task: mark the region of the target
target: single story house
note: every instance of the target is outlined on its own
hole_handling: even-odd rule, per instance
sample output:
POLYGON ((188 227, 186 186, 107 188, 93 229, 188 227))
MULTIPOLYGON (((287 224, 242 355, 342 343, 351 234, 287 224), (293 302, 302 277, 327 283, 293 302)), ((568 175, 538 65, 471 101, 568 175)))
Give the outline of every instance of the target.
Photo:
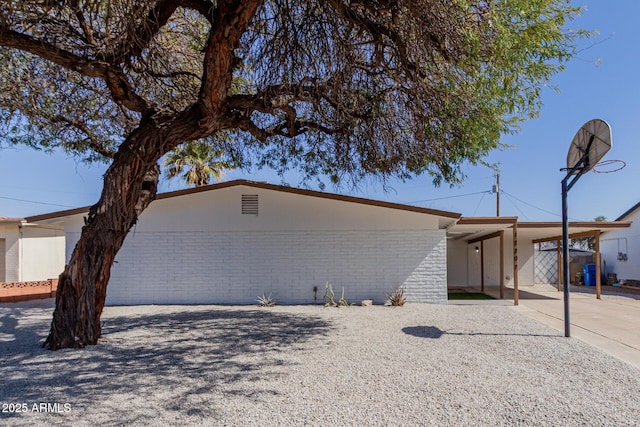
POLYGON ((640 201, 615 220, 618 221, 631 221, 631 227, 607 232, 602 236, 602 257, 606 267, 606 274, 615 274, 619 283, 627 285, 640 286, 640 201))
POLYGON ((58 277, 63 270, 65 263, 65 244, 64 227, 56 225, 31 223, 21 218, 12 218, 0 217, 0 282, 19 282, 40 281, 58 277))
MULTIPOLYGON (((560 223, 522 223, 515 217, 465 218, 456 213, 243 180, 236 180, 212 185, 160 194, 142 214, 116 257, 107 293, 107 304, 190 304, 194 303, 253 304, 259 296, 271 294, 277 302, 298 304, 322 302, 326 283, 332 284, 337 300, 342 294, 349 303, 371 298, 381 304, 396 287, 403 287, 409 302, 447 303, 447 290, 452 287, 498 286, 502 294, 507 286, 517 290, 519 285, 534 285, 534 242, 558 239, 562 232, 560 223)), ((68 259, 79 237, 88 207, 26 218, 28 222, 64 228, 68 259)), ((603 230, 630 226, 624 222, 570 223, 572 234, 598 234, 603 230)))

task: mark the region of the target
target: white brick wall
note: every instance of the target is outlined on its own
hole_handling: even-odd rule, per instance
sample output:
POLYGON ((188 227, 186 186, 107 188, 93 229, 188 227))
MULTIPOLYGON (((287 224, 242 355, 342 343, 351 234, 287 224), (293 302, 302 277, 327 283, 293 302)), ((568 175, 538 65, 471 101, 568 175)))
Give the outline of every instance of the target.
MULTIPOLYGON (((107 304, 180 303, 210 303, 253 304, 259 295, 271 293, 278 303, 314 303, 313 286, 318 287, 317 300, 322 303, 326 281, 330 281, 338 300, 344 285, 347 302, 358 302, 363 299, 372 299, 379 304, 385 302, 387 294, 400 285, 405 287, 408 300, 416 302, 447 303, 446 256, 446 236, 444 230, 407 230, 403 231, 381 231, 205 232, 168 232, 130 233, 114 264, 107 294, 107 304)), ((79 233, 67 233, 67 246, 69 255, 79 237, 79 233)))

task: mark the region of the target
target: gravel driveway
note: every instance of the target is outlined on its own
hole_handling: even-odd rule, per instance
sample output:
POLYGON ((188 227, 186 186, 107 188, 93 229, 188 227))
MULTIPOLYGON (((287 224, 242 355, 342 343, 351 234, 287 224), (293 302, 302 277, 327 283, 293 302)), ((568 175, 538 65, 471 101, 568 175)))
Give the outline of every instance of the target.
POLYGON ((324 308, 317 306, 280 306, 272 308, 237 306, 157 306, 107 307, 103 316, 103 338, 99 345, 78 351, 49 352, 40 348, 50 322, 53 300, 16 304, 0 304, 0 405, 0 425, 265 425, 336 425, 533 426, 628 426, 640 424, 640 371, 575 339, 566 339, 554 330, 526 318, 506 306, 409 305, 401 308, 381 307, 324 308), (16 413, 18 406, 27 412, 16 413))

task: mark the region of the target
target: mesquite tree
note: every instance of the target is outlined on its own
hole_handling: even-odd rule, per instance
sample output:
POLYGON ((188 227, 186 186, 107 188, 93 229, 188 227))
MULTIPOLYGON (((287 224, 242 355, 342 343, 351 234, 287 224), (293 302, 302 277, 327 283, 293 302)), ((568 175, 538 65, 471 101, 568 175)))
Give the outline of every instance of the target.
POLYGON ((516 130, 518 122, 537 115, 540 89, 573 53, 575 40, 584 33, 565 30, 566 21, 580 12, 564 0, 228 0, 4 0, 0 7, 0 131, 3 144, 25 144, 44 149, 63 149, 90 161, 109 161, 100 198, 90 209, 80 238, 60 279, 51 329, 45 344, 51 350, 97 343, 111 265, 129 230, 156 195, 160 157, 185 141, 205 141, 240 164, 255 164, 280 169, 297 168, 305 179, 356 182, 366 176, 407 178, 420 173, 432 174, 435 184, 462 180, 461 164, 478 162, 499 144, 500 134, 516 130))

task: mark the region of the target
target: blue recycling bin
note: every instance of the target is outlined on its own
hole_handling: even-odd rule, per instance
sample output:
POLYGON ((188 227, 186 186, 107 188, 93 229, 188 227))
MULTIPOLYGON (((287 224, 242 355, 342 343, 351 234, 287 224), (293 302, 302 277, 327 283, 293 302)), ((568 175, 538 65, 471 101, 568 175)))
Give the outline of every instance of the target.
POLYGON ((596 265, 594 264, 586 264, 584 265, 583 266, 583 275, 584 285, 587 286, 595 286, 596 284, 596 265))

